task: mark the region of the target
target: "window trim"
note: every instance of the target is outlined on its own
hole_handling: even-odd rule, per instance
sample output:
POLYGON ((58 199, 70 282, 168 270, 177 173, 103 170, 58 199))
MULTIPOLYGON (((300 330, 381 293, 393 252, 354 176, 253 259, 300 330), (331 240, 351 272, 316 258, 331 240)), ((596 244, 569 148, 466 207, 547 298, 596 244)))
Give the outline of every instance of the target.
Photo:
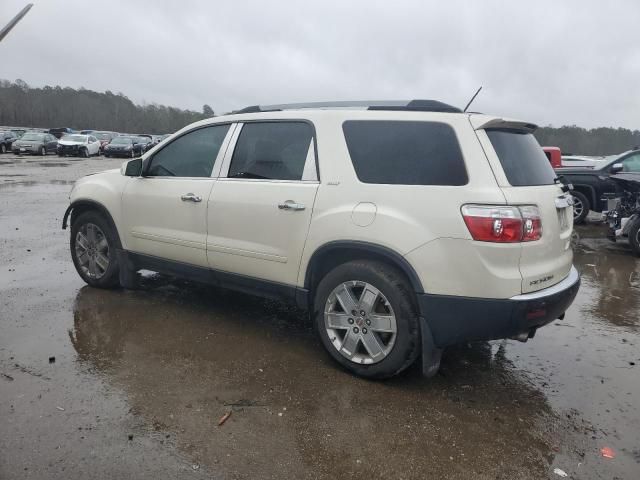
MULTIPOLYGON (((264 119, 244 120, 237 122, 237 126, 229 145, 217 179, 227 181, 258 182, 285 183, 307 183, 320 184, 320 174, 318 157, 317 140, 315 125, 309 119, 291 118, 285 119, 264 119), (313 156, 315 163, 315 168, 316 178, 307 180, 262 179, 240 178, 227 178, 230 167, 232 158, 242 129, 245 124, 254 123, 306 123, 312 128, 312 142, 309 146, 313 145, 313 156)), ((308 150, 303 171, 303 178, 309 158, 309 152, 308 150)))
POLYGON ((407 187, 454 188, 460 188, 468 186, 471 180, 467 166, 467 161, 459 138, 455 127, 451 123, 435 120, 423 120, 405 119, 401 120, 391 119, 347 119, 341 123, 340 128, 342 135, 342 139, 355 178, 358 183, 362 185, 385 185, 407 187), (419 184, 387 183, 381 183, 365 182, 360 179, 354 163, 350 153, 344 129, 344 124, 348 122, 395 122, 426 123, 446 125, 451 129, 457 142, 463 164, 466 180, 465 184, 455 185, 431 184, 419 184))
POLYGON ((223 160, 231 138, 237 125, 233 122, 228 122, 212 123, 199 126, 183 132, 179 135, 169 141, 159 149, 143 159, 143 169, 141 177, 145 178, 156 179, 181 180, 181 179, 198 180, 209 180, 216 177, 220 170, 220 166, 223 160), (212 167, 212 171, 209 176, 201 177, 171 176, 159 176, 147 175, 153 160, 156 155, 174 142, 188 134, 206 128, 221 126, 229 125, 229 128, 221 145, 212 167))

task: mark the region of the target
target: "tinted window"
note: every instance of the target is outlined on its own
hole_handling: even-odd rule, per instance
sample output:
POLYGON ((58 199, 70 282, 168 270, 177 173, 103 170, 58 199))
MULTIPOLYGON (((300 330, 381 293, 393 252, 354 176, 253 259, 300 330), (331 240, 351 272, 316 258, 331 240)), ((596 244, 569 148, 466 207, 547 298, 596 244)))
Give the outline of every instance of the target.
POLYGON ((463 158, 455 133, 449 125, 436 122, 404 121, 348 121, 343 124, 343 129, 350 156, 359 180, 365 183, 414 185, 465 185, 468 181, 463 158))
POLYGON ((236 145, 228 174, 228 178, 246 178, 292 180, 302 180, 304 168, 313 134, 313 129, 309 124, 302 122, 267 122, 265 123, 248 123, 244 124, 236 145))
POLYGON ((212 172, 213 166, 223 141, 230 125, 218 125, 199 129, 188 133, 176 139, 154 155, 146 175, 153 176, 204 177, 209 177, 212 172))
POLYGON ((623 167, 623 172, 640 172, 640 154, 636 154, 626 158, 622 161, 623 167))
POLYGON ((507 179, 512 186, 528 186, 553 184, 556 176, 542 149, 532 134, 510 130, 485 130, 499 159, 507 179))

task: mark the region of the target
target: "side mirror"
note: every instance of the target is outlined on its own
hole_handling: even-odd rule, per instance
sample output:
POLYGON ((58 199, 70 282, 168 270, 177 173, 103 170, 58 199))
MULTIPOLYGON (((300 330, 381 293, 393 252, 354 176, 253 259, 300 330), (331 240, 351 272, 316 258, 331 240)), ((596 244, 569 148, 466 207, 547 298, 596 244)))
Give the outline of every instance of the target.
POLYGON ((141 158, 136 158, 123 163, 121 169, 121 174, 125 176, 132 177, 137 177, 141 176, 142 172, 143 163, 141 158))
POLYGON ((621 163, 614 163, 610 169, 610 172, 613 174, 619 173, 619 172, 623 171, 624 167, 625 166, 621 163))

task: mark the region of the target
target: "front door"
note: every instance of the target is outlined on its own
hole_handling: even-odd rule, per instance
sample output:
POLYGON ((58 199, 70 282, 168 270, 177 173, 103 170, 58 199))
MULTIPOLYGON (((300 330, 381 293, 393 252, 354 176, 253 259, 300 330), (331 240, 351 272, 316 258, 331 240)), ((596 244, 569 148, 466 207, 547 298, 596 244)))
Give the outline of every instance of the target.
POLYGON ((123 193, 123 212, 126 246, 128 250, 197 266, 207 267, 206 246, 208 200, 215 181, 212 176, 218 156, 222 157, 221 148, 230 129, 230 124, 206 126, 189 131, 173 140, 146 160, 143 176, 131 179, 123 193))
POLYGON ((318 184, 312 125, 301 121, 279 121, 275 122, 249 122, 238 126, 234 135, 235 147, 227 156, 209 202, 207 248, 210 268, 295 286, 301 258, 309 227, 318 184))

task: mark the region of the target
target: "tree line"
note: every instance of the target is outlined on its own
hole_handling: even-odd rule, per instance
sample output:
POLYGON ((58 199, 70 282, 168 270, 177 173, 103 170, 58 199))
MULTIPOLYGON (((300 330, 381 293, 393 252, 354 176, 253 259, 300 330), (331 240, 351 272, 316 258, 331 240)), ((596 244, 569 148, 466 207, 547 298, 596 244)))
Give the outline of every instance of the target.
MULTIPOLYGON (((122 132, 151 133, 171 133, 195 121, 214 116, 214 110, 208 105, 203 105, 202 113, 156 104, 136 105, 122 93, 96 92, 82 88, 76 89, 61 86, 36 88, 31 87, 21 80, 14 81, 0 80, 0 125, 49 128, 54 127, 68 127, 76 129, 92 129, 122 132)), ((558 146, 566 153, 589 155, 606 155, 619 153, 640 146, 640 131, 621 128, 604 127, 587 129, 573 125, 556 128, 549 126, 539 128, 534 134, 542 146, 558 146)))
POLYGON ((39 88, 31 87, 21 80, 14 81, 0 80, 0 125, 23 127, 50 128, 57 127, 67 127, 75 129, 89 129, 136 133, 172 133, 191 123, 215 115, 210 106, 204 104, 202 113, 158 104, 136 105, 122 93, 115 94, 109 90, 103 93, 80 88, 76 90, 70 87, 50 86, 39 88))

